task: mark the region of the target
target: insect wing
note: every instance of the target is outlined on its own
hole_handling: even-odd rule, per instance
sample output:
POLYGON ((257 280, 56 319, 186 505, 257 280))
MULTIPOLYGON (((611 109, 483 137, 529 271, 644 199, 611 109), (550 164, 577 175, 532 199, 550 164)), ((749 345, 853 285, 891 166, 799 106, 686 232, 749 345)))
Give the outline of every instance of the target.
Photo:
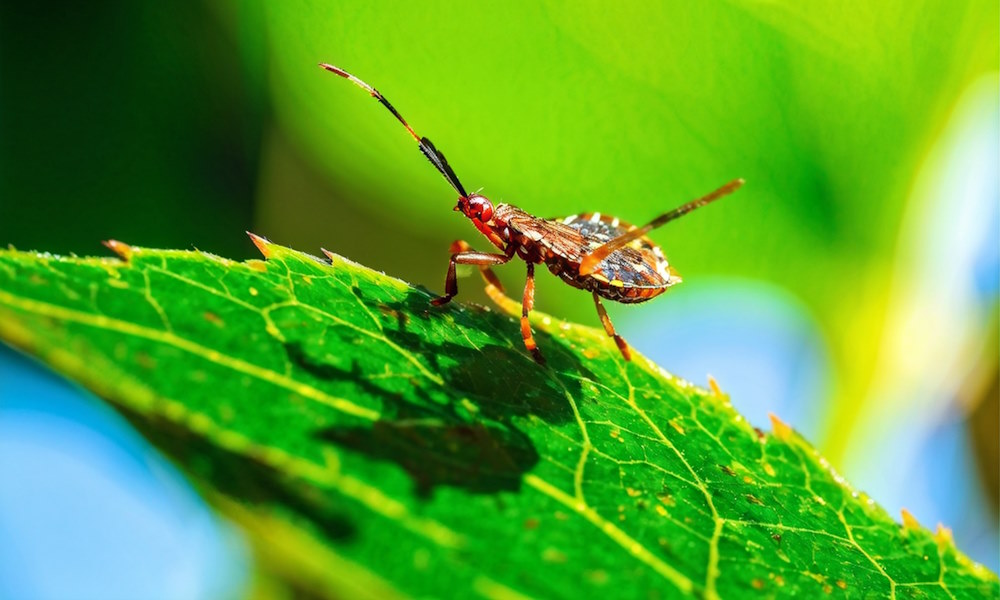
POLYGON ((635 229, 634 225, 624 222, 617 218, 597 213, 583 213, 559 219, 556 221, 578 231, 586 239, 589 247, 588 252, 594 248, 629 231, 635 229))
MULTIPOLYGON (((680 282, 680 277, 670 268, 662 250, 648 238, 644 236, 634 240, 607 256, 599 265, 598 272, 609 279, 622 281, 625 286, 638 287, 663 287, 680 282)), ((585 249, 581 254, 586 255, 607 242, 635 229, 635 225, 622 221, 618 218, 598 213, 584 213, 563 218, 559 222, 578 231, 585 240, 585 249)))
POLYGON ((586 240, 580 231, 566 225, 559 221, 543 219, 531 216, 526 214, 511 217, 508 224, 512 229, 556 255, 570 261, 577 262, 589 249, 586 240))

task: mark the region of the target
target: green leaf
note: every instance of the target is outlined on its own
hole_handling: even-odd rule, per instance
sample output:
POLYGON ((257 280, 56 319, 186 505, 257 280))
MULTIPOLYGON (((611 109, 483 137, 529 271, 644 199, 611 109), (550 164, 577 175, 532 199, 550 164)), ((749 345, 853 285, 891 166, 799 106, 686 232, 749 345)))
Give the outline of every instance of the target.
POLYGON ((913 597, 997 596, 998 578, 957 551, 945 529, 933 535, 910 519, 900 526, 869 499, 851 489, 803 439, 777 420, 772 434, 756 430, 736 413, 723 393, 702 390, 673 377, 641 356, 626 364, 603 332, 536 315, 533 324, 549 365, 541 368, 525 354, 515 319, 475 306, 430 307, 429 293, 337 257, 328 262, 259 240, 267 261, 234 262, 199 252, 148 250, 110 243, 123 259, 58 257, 13 251, 0 251, 0 335, 108 399, 190 472, 220 509, 244 526, 266 573, 294 590, 324 597, 393 596, 577 597, 611 593, 616 597, 733 597, 750 593, 772 596, 913 597))

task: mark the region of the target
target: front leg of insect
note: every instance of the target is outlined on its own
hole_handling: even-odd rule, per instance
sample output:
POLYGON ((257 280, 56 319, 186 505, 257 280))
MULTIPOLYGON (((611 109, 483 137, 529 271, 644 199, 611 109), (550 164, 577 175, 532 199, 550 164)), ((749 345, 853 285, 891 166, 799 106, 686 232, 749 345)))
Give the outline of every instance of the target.
POLYGON ((373 87, 343 70, 328 64, 319 64, 322 68, 348 80, 369 93, 398 120, 417 143, 419 149, 459 195, 455 210, 461 212, 501 253, 476 252, 465 242, 454 242, 445 285, 445 294, 431 301, 435 305, 444 305, 457 295, 456 264, 477 265, 487 283, 487 294, 505 310, 516 301, 504 297, 499 281, 489 267, 507 263, 517 254, 527 263, 527 278, 521 305, 521 331, 525 347, 540 364, 544 361, 532 334, 528 317, 534 303, 534 264, 542 263, 568 284, 591 292, 602 324, 606 332, 615 342, 625 361, 631 359, 630 347, 615 330, 601 302, 602 298, 624 303, 644 302, 660 294, 680 280, 668 265, 662 251, 644 235, 668 222, 735 191, 743 184, 743 179, 736 179, 708 194, 661 215, 642 227, 634 227, 597 213, 575 215, 559 221, 537 218, 509 204, 493 205, 490 200, 480 194, 468 194, 442 153, 426 137, 420 137, 393 106, 373 87))
MULTIPOLYGON (((486 285, 486 293, 493 299, 497 294, 502 295, 505 293, 503 285, 489 265, 479 265, 480 273, 486 285)), ((450 247, 450 252, 454 254, 472 251, 472 247, 466 242, 462 240, 455 240, 450 247)), ((513 257, 515 250, 513 247, 505 254, 509 259, 513 257)))
POLYGON ((460 240, 453 243, 451 248, 453 253, 450 260, 445 283, 445 295, 431 300, 432 305, 439 306, 447 303, 458 294, 456 268, 456 264, 465 264, 479 266, 484 278, 490 283, 501 289, 500 282, 489 268, 490 266, 504 264, 510 260, 513 253, 504 254, 484 253, 471 250, 469 244, 460 240))
MULTIPOLYGON (((438 306, 448 303, 458 293, 456 264, 465 264, 478 266, 487 285, 486 292, 495 302, 499 296, 508 302, 514 302, 504 297, 502 284, 490 268, 495 265, 505 264, 515 255, 517 246, 513 244, 508 244, 508 249, 504 254, 486 253, 474 251, 468 243, 458 239, 451 246, 451 257, 445 283, 445 295, 431 300, 432 305, 438 306)), ((537 346, 530 328, 529 315, 534 303, 534 264, 527 261, 527 275, 521 307, 521 332, 525 347, 538 364, 545 364, 545 360, 537 346)))

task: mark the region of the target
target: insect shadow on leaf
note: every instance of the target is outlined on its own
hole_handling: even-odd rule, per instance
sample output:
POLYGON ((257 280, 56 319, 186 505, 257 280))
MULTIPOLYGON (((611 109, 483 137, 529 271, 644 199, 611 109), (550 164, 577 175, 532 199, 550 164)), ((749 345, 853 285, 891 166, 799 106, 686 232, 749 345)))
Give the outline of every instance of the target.
POLYGON ((317 432, 317 437, 377 459, 396 463, 411 477, 418 497, 429 498, 436 487, 447 486, 484 494, 519 490, 522 476, 537 464, 539 456, 530 440, 513 426, 493 422, 477 421, 472 422, 444 421, 436 416, 426 417, 416 412, 412 415, 380 420, 368 427, 330 427, 317 432))
MULTIPOLYGON (((401 301, 381 302, 375 304, 385 321, 382 333, 397 345, 426 359, 434 370, 441 373, 447 388, 457 402, 466 397, 475 403, 485 417, 504 421, 512 417, 532 415, 552 424, 562 424, 574 418, 567 394, 578 398, 581 388, 580 378, 563 376, 562 373, 574 373, 593 380, 597 377, 584 366, 577 354, 566 349, 561 341, 542 332, 540 338, 549 340, 549 368, 542 368, 518 348, 520 339, 512 334, 506 317, 489 311, 453 310, 446 313, 427 310, 427 295, 411 290, 401 301), (507 340, 507 345, 491 344, 475 347, 458 342, 464 338, 456 334, 432 340, 421 334, 399 315, 413 315, 422 321, 453 320, 457 326, 488 330, 492 339, 507 340)), ((358 289, 355 294, 363 302, 369 302, 358 289)))
POLYGON ((311 356, 301 343, 286 343, 285 349, 290 361, 307 372, 328 382, 349 384, 357 391, 377 399, 382 405, 382 417, 374 423, 357 423, 323 426, 314 433, 316 438, 375 459, 395 463, 405 471, 413 482, 418 497, 429 498, 437 486, 457 487, 476 494, 519 490, 522 476, 538 462, 539 456, 530 439, 511 423, 494 420, 483 414, 460 410, 457 396, 436 397, 418 385, 406 393, 384 387, 368 377, 355 360, 348 370, 311 356))

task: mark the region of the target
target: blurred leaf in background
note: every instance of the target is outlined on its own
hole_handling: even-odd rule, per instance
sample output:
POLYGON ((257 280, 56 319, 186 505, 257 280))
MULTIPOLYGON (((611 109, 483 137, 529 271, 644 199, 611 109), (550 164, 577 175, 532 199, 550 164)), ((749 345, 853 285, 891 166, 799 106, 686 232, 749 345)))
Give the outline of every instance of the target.
MULTIPOLYGON (((115 237, 147 246, 198 247, 237 257, 250 251, 239 231, 248 228, 305 251, 322 246, 431 289, 441 289, 449 241, 463 237, 482 249, 487 243, 452 209, 454 195, 395 121, 362 92, 315 66, 321 60, 340 65, 381 89, 414 127, 444 151, 466 186, 544 217, 599 210, 638 223, 738 175, 749 182, 739 194, 654 233, 686 282, 651 304, 611 312, 639 348, 691 380, 716 374, 743 413, 760 424, 766 411, 778 412, 808 434, 844 474, 891 510, 905 504, 925 524, 942 520, 955 528, 959 546, 997 570, 997 555, 997 391, 997 203, 997 130, 998 8, 995 2, 893 1, 876 4, 761 2, 629 4, 561 3, 490 5, 476 3, 232 2, 164 8, 123 3, 60 13, 16 5, 0 8, 0 243, 57 251, 91 252, 98 238, 115 237)), ((538 307, 585 324, 596 322, 588 298, 549 277, 539 277, 538 307)), ((508 266, 500 274, 512 290, 523 283, 523 270, 508 266)), ((483 300, 478 283, 462 280, 462 299, 483 300)))
POLYGON ((217 18, 217 13, 195 2, 173 6, 113 0, 85 6, 65 6, 56 11, 45 5, 6 3, 0 8, 0 236, 3 244, 55 252, 93 252, 104 238, 140 239, 166 247, 199 247, 220 252, 243 252, 245 240, 221 233, 246 229, 250 222, 265 104, 254 49, 261 45, 260 23, 244 10, 240 22, 217 18), (239 37, 240 25, 255 26, 255 40, 239 37))

